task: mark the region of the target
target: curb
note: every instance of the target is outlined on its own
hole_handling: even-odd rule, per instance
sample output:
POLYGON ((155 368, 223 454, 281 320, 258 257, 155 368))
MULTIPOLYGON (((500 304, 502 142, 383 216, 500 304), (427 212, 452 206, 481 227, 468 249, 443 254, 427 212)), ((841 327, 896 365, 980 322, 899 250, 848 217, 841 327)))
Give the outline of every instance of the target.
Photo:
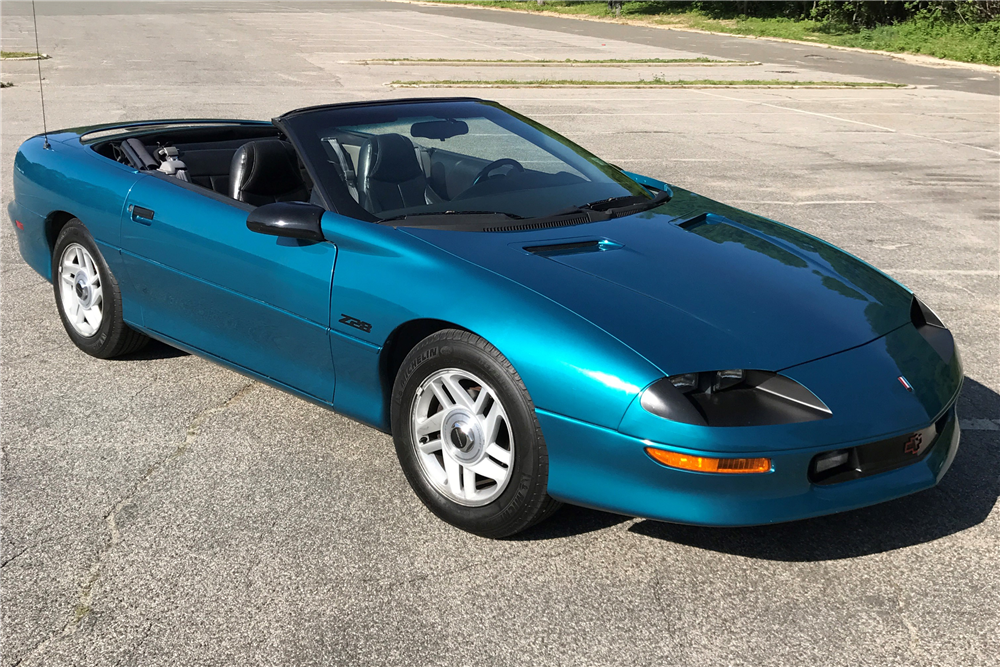
POLYGON ((764 63, 753 61, 686 62, 678 63, 572 63, 547 63, 519 62, 454 60, 446 61, 429 61, 383 60, 379 61, 363 60, 355 61, 339 61, 344 64, 372 66, 462 66, 515 67, 560 67, 579 68, 602 67, 608 68, 615 67, 628 68, 689 67, 749 66, 760 66, 764 63))
POLYGON ((854 86, 832 85, 758 85, 720 84, 716 85, 658 84, 587 85, 573 84, 458 84, 436 83, 427 84, 385 83, 384 86, 392 88, 451 88, 455 89, 476 88, 508 88, 512 89, 529 88, 566 88, 589 89, 730 89, 804 89, 869 90, 878 90, 887 89, 891 90, 912 89, 918 87, 910 85, 888 86, 854 86))
POLYGON ((27 56, 11 57, 4 57, 0 58, 0 60, 5 61, 16 61, 39 60, 44 60, 52 58, 47 54, 43 54, 27 56))

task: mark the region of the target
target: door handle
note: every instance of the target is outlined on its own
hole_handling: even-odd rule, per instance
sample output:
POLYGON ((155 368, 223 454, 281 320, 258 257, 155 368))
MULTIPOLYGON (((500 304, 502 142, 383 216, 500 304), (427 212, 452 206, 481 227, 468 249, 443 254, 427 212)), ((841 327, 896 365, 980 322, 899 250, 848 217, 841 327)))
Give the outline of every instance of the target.
POLYGON ((154 211, 147 208, 135 205, 131 205, 129 208, 131 215, 131 219, 136 222, 147 225, 152 223, 154 215, 154 211))

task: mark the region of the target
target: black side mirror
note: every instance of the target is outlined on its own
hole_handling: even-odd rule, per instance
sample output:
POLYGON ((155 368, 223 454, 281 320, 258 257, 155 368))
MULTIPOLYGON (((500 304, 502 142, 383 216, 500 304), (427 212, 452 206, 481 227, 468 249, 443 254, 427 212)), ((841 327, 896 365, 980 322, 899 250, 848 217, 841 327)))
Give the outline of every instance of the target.
POLYGON ((325 209, 306 202, 275 202, 258 207, 249 213, 246 225, 251 231, 275 236, 304 239, 314 241, 324 241, 321 226, 321 219, 325 209))

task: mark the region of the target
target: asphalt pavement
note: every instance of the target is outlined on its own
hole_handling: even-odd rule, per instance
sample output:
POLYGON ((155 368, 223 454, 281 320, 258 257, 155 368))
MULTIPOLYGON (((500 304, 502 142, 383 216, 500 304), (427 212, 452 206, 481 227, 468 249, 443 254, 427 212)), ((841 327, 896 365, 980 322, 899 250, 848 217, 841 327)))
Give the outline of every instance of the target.
MULTIPOLYGON (((872 508, 792 524, 732 530, 676 526, 569 507, 517 539, 493 542, 457 531, 427 513, 406 484, 387 435, 159 343, 128 359, 100 362, 74 349, 58 320, 51 287, 22 263, 11 223, 0 224, 0 515, 0 649, 3 665, 851 665, 995 666, 1000 650, 1000 116, 996 75, 958 68, 922 68, 876 56, 819 49, 833 64, 787 44, 476 10, 389 3, 177 3, 38 3, 38 23, 49 128, 162 117, 269 117, 309 104, 374 98, 466 94, 492 98, 559 131, 613 163, 799 227, 849 250, 914 289, 955 332, 967 374, 959 411, 965 431, 952 469, 937 488, 872 508), (469 68, 355 64, 363 59, 407 57, 495 59, 677 57, 750 58, 757 71, 820 80, 875 80, 909 84, 901 89, 400 89, 385 85, 396 79, 468 78, 469 68)), ((0 201, 10 202, 13 157, 20 142, 41 130, 35 61, 4 61, 0 142, 0 201)), ((4 50, 34 48, 30 4, 0 3, 4 50)), ((636 77, 625 67, 606 76, 636 77)))

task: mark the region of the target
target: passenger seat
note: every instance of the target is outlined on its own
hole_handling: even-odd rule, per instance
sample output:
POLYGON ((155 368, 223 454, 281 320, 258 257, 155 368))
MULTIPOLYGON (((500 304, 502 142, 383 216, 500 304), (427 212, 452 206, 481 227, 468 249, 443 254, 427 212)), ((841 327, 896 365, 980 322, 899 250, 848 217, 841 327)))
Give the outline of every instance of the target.
POLYGON ((385 134, 371 137, 362 145, 358 159, 357 186, 361 205, 369 211, 376 214, 383 211, 401 209, 434 203, 441 200, 430 188, 423 167, 418 160, 413 143, 406 137, 399 134, 385 134))
POLYGON ((234 155, 230 167, 230 197, 256 206, 281 201, 307 201, 311 195, 302 176, 297 154, 290 143, 276 139, 249 141, 239 148, 234 155))

